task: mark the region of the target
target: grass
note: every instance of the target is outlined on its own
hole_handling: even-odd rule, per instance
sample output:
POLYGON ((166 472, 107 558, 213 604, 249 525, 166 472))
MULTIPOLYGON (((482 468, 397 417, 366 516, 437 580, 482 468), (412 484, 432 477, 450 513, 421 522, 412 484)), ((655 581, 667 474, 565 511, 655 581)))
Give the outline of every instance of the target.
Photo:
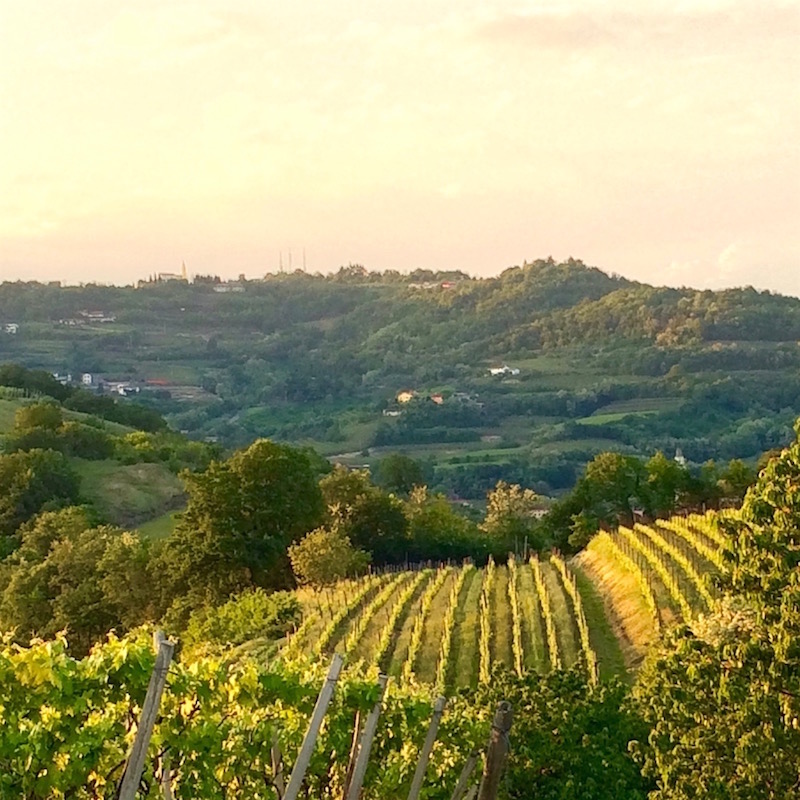
POLYGON ((491 636, 491 667, 496 663, 501 663, 511 669, 514 665, 512 645, 512 617, 508 591, 509 570, 504 565, 496 568, 494 582, 492 588, 492 595, 489 599, 492 619, 491 636))
POLYGON ((656 634, 653 620, 643 598, 636 577, 616 563, 612 552, 604 542, 596 539, 570 563, 576 574, 584 574, 594 587, 603 605, 604 615, 619 644, 625 666, 629 669, 635 669, 641 661, 647 648, 656 634))
POLYGON ((549 660, 545 643, 545 631, 532 572, 526 563, 521 563, 518 569, 519 581, 518 592, 521 609, 524 658, 524 666, 542 673, 547 672, 549 668, 549 660))
POLYGON ((163 539, 170 535, 174 529, 177 519, 178 512, 167 512, 167 513, 141 524, 136 528, 142 539, 157 540, 163 539))
POLYGON ((540 564, 545 585, 547 589, 558 641, 562 665, 566 666, 575 662, 580 654, 580 643, 571 603, 564 590, 558 575, 550 563, 542 560, 540 564))
POLYGON ((5 433, 11 431, 14 426, 15 415, 18 409, 24 405, 27 401, 20 399, 0 399, 0 433, 5 433))
POLYGON ((466 580, 459 603, 453 635, 453 651, 451 657, 454 663, 453 674, 453 686, 473 686, 477 684, 478 674, 479 620, 479 600, 484 573, 484 569, 476 569, 466 580))
POLYGON ((152 520, 182 505, 185 497, 181 480, 160 464, 147 463, 126 465, 111 460, 93 461, 73 458, 72 462, 81 479, 81 494, 92 503, 105 520, 123 527, 134 527, 146 521, 152 520))
POLYGON ((627 412, 621 412, 600 414, 596 414, 576 420, 577 423, 584 426, 598 426, 617 422, 631 416, 652 416, 657 415, 657 411, 631 411, 627 412))
POLYGON ((601 678, 627 675, 626 663, 621 647, 606 613, 602 597, 582 569, 572 561, 569 566, 576 579, 589 631, 590 642, 597 656, 601 678))
MULTIPOLYGON (((449 601, 450 591, 458 576, 458 570, 454 570, 452 575, 446 580, 435 596, 430 606, 416 663, 415 674, 419 680, 426 681, 433 683, 435 679, 444 617, 449 601)), ((398 668, 402 669, 402 663, 398 668)))

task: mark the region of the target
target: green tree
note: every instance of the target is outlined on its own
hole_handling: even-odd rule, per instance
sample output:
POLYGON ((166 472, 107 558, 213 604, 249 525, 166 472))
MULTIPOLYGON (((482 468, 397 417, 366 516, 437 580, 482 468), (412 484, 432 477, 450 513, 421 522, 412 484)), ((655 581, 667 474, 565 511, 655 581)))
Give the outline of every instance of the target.
POLYGON ((539 550, 543 545, 536 519, 535 512, 541 505, 541 501, 537 494, 530 489, 523 489, 519 484, 509 484, 504 481, 499 481, 494 489, 487 496, 487 508, 485 518, 479 527, 489 539, 494 552, 501 554, 510 550, 519 551, 527 537, 529 547, 539 550))
POLYGON ((659 450, 646 464, 647 478, 646 489, 643 493, 647 512, 652 517, 663 517, 671 515, 675 510, 681 496, 685 490, 688 483, 689 475, 688 471, 673 459, 669 459, 659 450))
POLYGON ((444 496, 440 494, 430 494, 425 486, 417 486, 412 491, 405 508, 409 523, 409 558, 416 561, 458 559, 470 556, 479 559, 485 558, 488 554, 485 537, 479 537, 476 524, 456 512, 444 496))
POLYGON ((354 547, 371 552, 373 564, 401 563, 408 556, 408 524, 402 501, 382 491, 371 483, 369 472, 365 470, 349 470, 338 464, 335 469, 320 481, 320 488, 328 508, 327 523, 329 527, 335 527, 348 537, 354 547))
POLYGON ((202 473, 182 473, 189 497, 186 510, 180 517, 174 533, 164 542, 158 558, 165 575, 165 607, 180 599, 175 610, 182 621, 190 608, 224 600, 233 592, 255 586, 275 588, 292 584, 292 576, 286 552, 289 545, 321 521, 322 497, 314 474, 304 453, 294 448, 262 439, 224 461, 212 461, 202 473))
POLYGON ((26 432, 36 428, 55 431, 63 424, 63 413, 61 407, 53 402, 37 402, 20 408, 15 412, 14 427, 15 432, 26 432))
POLYGON ((149 599, 152 594, 152 580, 148 572, 147 546, 134 534, 109 526, 92 527, 85 509, 70 507, 54 512, 45 512, 22 527, 20 548, 4 562, 0 602, 0 621, 5 629, 15 629, 19 641, 25 641, 34 636, 45 638, 67 628, 75 650, 85 652, 112 627, 125 630, 153 617, 154 610, 149 599))
POLYGON ((340 531, 337 524, 332 528, 320 527, 308 533, 297 543, 289 547, 289 556, 294 574, 299 583, 320 586, 328 585, 347 577, 352 577, 363 572, 370 562, 370 556, 366 551, 354 549, 349 538, 340 531))
POLYGON ((377 481, 380 486, 388 491, 399 495, 408 496, 414 487, 424 485, 425 480, 422 468, 417 461, 400 453, 392 453, 379 461, 377 471, 377 481))
POLYGON ((79 479, 63 454, 49 450, 34 449, 30 451, 0 455, 0 555, 13 548, 13 536, 21 524, 44 508, 53 508, 74 503, 79 497, 79 479))

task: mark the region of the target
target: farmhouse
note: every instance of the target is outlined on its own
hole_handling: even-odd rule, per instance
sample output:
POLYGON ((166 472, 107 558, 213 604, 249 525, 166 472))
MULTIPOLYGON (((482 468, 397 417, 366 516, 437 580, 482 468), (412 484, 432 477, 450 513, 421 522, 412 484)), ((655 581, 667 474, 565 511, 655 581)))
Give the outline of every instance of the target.
POLYGON ((512 368, 505 364, 500 367, 490 367, 489 372, 492 376, 503 375, 510 375, 515 376, 520 374, 519 368, 512 368))

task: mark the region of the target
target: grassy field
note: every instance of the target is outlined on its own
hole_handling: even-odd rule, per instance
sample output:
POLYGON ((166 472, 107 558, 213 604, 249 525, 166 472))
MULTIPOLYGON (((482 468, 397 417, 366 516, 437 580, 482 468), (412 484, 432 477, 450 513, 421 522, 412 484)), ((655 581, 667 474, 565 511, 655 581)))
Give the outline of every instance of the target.
POLYGON ((81 494, 95 506, 104 519, 123 527, 134 527, 146 521, 155 519, 183 505, 185 497, 180 479, 160 464, 147 463, 124 465, 112 460, 92 461, 73 459, 73 463, 81 479, 81 494))
POLYGON ((142 538, 153 540, 157 540, 165 538, 173 532, 177 519, 178 512, 168 512, 139 525, 136 529, 142 538))

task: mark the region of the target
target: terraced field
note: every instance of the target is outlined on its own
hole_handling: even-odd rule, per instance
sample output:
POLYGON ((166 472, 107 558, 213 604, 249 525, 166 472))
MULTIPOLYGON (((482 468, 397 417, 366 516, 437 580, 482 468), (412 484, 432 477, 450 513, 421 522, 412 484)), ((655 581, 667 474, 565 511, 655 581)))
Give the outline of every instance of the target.
POLYGON ((302 654, 324 657, 339 651, 352 663, 374 664, 403 683, 427 683, 444 692, 491 680, 492 671, 498 664, 520 673, 532 669, 541 673, 580 661, 588 665, 592 680, 629 675, 639 664, 650 642, 666 627, 710 610, 717 599, 710 576, 722 569, 721 549, 726 539, 714 514, 674 518, 598 534, 581 554, 567 561, 556 553, 525 562, 510 556, 506 563, 477 568, 469 564, 372 575, 319 591, 304 589, 298 593, 304 612, 304 622, 279 651, 285 658, 302 654))

